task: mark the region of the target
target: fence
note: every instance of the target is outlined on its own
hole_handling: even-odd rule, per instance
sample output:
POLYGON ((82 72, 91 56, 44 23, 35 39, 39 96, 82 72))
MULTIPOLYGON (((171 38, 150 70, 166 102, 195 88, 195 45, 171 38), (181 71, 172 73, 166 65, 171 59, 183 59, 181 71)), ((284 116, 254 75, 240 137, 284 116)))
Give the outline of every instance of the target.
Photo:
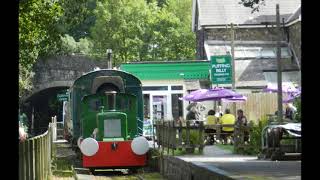
POLYGON ((158 148, 162 147, 162 149, 167 148, 167 155, 172 149, 172 155, 174 155, 174 149, 184 149, 188 152, 193 152, 195 148, 199 148, 199 152, 203 152, 204 142, 204 136, 207 135, 207 136, 211 134, 216 136, 216 139, 222 141, 222 135, 226 134, 232 136, 234 140, 234 148, 236 152, 241 148, 245 148, 245 141, 244 143, 245 135, 246 131, 249 135, 252 124, 251 122, 248 126, 229 124, 222 124, 224 125, 219 124, 207 126, 204 126, 203 121, 200 121, 199 125, 191 124, 189 120, 184 123, 180 122, 178 123, 174 121, 156 121, 154 125, 156 129, 156 138, 154 138, 158 145, 158 148), (224 127, 234 127, 233 133, 224 133, 220 130, 224 127), (216 129, 216 133, 204 133, 205 128, 211 128, 216 129), (193 131, 199 135, 195 136, 191 136, 191 131, 193 131), (185 136, 183 136, 183 131, 185 132, 185 136))
POLYGON ((203 143, 203 136, 204 130, 203 121, 202 123, 201 121, 199 126, 194 125, 190 125, 190 121, 187 121, 184 126, 181 121, 178 123, 174 121, 156 121, 154 125, 156 129, 156 137, 155 141, 157 142, 159 149, 161 145, 162 149, 167 148, 167 152, 169 155, 169 151, 171 148, 173 156, 174 154, 174 150, 178 148, 179 149, 183 149, 183 148, 187 151, 192 151, 196 148, 199 148, 200 153, 203 149, 204 144, 203 143), (191 140, 190 130, 198 130, 198 137, 199 138, 194 141, 191 140), (183 137, 183 130, 185 133, 185 137, 183 137))
POLYGON ((50 178, 51 173, 51 160, 53 156, 53 123, 49 123, 48 130, 44 134, 31 138, 19 143, 19 180, 30 180, 39 179, 41 180, 50 178))
MULTIPOLYGON (((236 109, 242 109, 244 112, 248 120, 253 120, 255 121, 259 119, 263 116, 267 114, 274 114, 277 109, 277 93, 252 93, 250 94, 243 94, 247 97, 247 101, 239 103, 238 101, 236 104, 236 109)), ((228 108, 232 111, 232 103, 222 103, 222 109, 228 108)), ((237 114, 234 112, 230 112, 233 114, 237 114)))

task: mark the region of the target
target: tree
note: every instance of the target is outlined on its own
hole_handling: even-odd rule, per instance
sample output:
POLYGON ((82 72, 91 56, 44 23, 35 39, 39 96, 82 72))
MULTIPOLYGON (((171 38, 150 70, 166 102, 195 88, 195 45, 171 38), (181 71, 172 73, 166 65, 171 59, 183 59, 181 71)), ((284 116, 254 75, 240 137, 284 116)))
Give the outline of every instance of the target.
POLYGON ((115 62, 118 64, 123 62, 134 61, 167 60, 177 60, 193 58, 195 54, 195 36, 191 29, 191 11, 192 1, 182 2, 175 0, 167 0, 165 5, 160 8, 155 0, 147 2, 143 0, 136 1, 132 0, 122 1, 107 0, 102 2, 98 2, 95 14, 97 16, 95 24, 92 28, 91 35, 94 46, 95 53, 103 55, 108 48, 113 49, 115 62))
POLYGON ((62 14, 62 9, 59 3, 54 1, 48 0, 39 1, 37 0, 28 0, 26 1, 19 1, 19 97, 21 97, 26 91, 31 89, 32 85, 31 80, 33 74, 31 71, 33 64, 35 63, 39 56, 44 56, 54 52, 58 49, 60 37, 59 32, 56 25, 59 19, 62 14))
POLYGON ((93 41, 95 54, 105 55, 106 49, 113 48, 114 59, 117 64, 131 60, 141 59, 143 48, 144 43, 143 39, 147 36, 146 33, 148 26, 148 22, 152 14, 153 14, 149 7, 150 6, 154 6, 153 3, 148 4, 143 0, 107 0, 102 2, 98 2, 95 14, 97 18, 95 24, 92 28, 91 35, 93 41))
POLYGON ((58 25, 58 27, 62 33, 63 34, 67 34, 75 39, 75 41, 79 41, 82 38, 88 37, 90 34, 90 30, 91 26, 93 26, 95 22, 96 17, 95 19, 94 11, 96 7, 97 0, 61 0, 61 6, 64 10, 63 15, 60 19, 58 25))

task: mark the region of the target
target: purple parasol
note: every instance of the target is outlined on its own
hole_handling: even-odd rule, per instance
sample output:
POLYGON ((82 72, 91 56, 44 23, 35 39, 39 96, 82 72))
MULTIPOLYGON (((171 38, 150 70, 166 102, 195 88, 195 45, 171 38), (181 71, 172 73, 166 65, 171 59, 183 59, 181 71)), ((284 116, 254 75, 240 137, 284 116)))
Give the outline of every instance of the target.
MULTIPOLYGON (((283 84, 282 87, 282 92, 285 93, 291 93, 298 92, 299 90, 299 89, 290 84, 283 84)), ((262 90, 265 92, 278 92, 278 88, 277 84, 268 84, 266 88, 262 90)))
POLYGON ((215 100, 220 100, 223 98, 228 98, 239 97, 239 99, 242 95, 231 90, 217 87, 210 89, 202 89, 195 91, 184 97, 185 100, 198 102, 202 101, 215 100))
POLYGON ((239 97, 226 98, 222 98, 222 101, 227 102, 244 102, 248 99, 247 98, 246 96, 241 96, 239 97))
POLYGON ((301 90, 298 90, 298 91, 290 93, 288 93, 288 95, 284 98, 282 102, 285 103, 290 103, 294 101, 295 99, 301 95, 301 90))
POLYGON ((197 95, 205 92, 209 90, 206 89, 200 89, 193 91, 189 94, 183 97, 184 100, 189 101, 194 101, 194 97, 197 95))

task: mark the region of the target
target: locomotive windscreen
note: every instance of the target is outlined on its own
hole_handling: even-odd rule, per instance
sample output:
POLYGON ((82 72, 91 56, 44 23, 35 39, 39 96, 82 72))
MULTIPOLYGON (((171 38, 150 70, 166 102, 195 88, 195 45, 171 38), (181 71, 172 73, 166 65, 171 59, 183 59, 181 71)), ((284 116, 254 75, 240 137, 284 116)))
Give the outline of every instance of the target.
POLYGON ((108 138, 115 137, 121 137, 121 120, 119 119, 106 119, 108 120, 104 120, 104 137, 110 137, 108 138))
POLYGON ((122 78, 119 76, 99 76, 94 79, 92 84, 91 91, 92 94, 96 93, 100 93, 100 92, 104 93, 104 91, 109 91, 124 92, 124 84, 122 78))

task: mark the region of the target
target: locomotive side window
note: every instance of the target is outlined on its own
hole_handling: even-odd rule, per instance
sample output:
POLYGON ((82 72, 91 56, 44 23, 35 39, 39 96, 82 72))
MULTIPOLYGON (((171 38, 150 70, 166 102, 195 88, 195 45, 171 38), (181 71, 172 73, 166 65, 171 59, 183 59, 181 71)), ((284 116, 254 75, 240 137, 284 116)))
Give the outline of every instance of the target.
POLYGON ((90 110, 95 111, 99 111, 99 108, 102 104, 101 99, 92 99, 91 101, 90 99, 89 106, 90 110))

